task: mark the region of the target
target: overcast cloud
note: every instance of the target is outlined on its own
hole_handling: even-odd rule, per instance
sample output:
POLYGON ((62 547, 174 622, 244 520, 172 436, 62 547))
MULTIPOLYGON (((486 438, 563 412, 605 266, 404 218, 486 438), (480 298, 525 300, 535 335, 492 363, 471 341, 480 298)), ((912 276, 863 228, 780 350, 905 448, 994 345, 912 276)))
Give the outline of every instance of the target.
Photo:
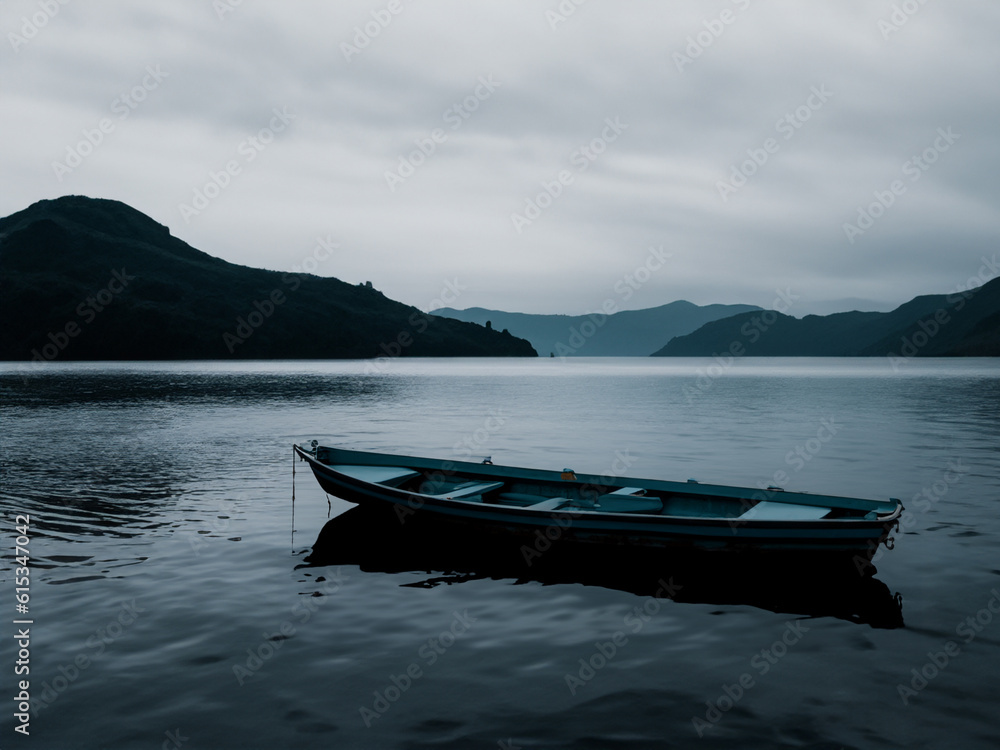
POLYGON ((996 254, 1000 233, 1000 84, 1000 4, 969 0, 639 2, 615 0, 521 2, 397 1, 316 3, 225 0, 147 4, 74 0, 35 0, 2 3, 3 181, 0 214, 7 215, 41 199, 73 194, 119 199, 146 213, 193 246, 236 263, 287 270, 309 258, 321 237, 340 244, 315 272, 355 283, 369 280, 388 296, 426 309, 448 283, 463 290, 454 307, 480 306, 531 312, 583 313, 613 297, 623 308, 649 307, 676 300, 770 305, 778 288, 800 296, 793 314, 827 310, 826 301, 853 298, 895 305, 918 294, 954 290, 996 254), (670 255, 627 301, 615 292, 616 283, 645 264, 653 246, 670 255))

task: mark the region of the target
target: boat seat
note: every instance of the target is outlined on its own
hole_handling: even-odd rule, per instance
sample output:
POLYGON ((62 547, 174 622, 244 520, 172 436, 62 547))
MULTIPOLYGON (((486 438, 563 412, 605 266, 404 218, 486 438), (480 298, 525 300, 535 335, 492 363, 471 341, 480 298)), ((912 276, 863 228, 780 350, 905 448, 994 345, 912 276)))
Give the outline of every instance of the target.
POLYGON ((569 498, 561 497, 547 499, 524 506, 522 506, 534 510, 539 510, 543 511, 556 510, 570 502, 569 498))
POLYGON ((486 482, 482 483, 475 483, 464 486, 460 485, 440 494, 423 493, 435 498, 444 499, 465 499, 470 500, 474 497, 491 491, 503 487, 504 482, 486 482))
POLYGON ((661 500, 655 497, 644 497, 646 490, 642 488, 630 487, 623 487, 595 498, 596 505, 589 505, 587 509, 604 512, 627 513, 659 513, 664 508, 661 500))
POLYGON ((371 483, 377 483, 392 487, 396 487, 411 478, 419 476, 419 472, 405 467, 359 465, 330 465, 331 469, 356 479, 371 483))
POLYGON ((602 497, 617 496, 641 496, 646 494, 646 490, 642 488, 626 487, 622 487, 612 492, 602 496, 602 497))
POLYGON ((828 507, 805 505, 790 503, 767 501, 762 501, 743 513, 737 518, 745 520, 792 521, 818 520, 823 518, 833 510, 828 507))

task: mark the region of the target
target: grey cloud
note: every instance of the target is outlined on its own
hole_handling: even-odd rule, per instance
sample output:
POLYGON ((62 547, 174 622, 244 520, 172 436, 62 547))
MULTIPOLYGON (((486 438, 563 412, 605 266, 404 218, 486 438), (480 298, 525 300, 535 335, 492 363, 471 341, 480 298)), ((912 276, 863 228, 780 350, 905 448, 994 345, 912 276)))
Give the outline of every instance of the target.
MULTIPOLYGON (((878 22, 891 17, 893 2, 587 2, 553 30, 545 14, 556 2, 404 2, 401 10, 348 63, 342 48, 387 8, 387 2, 241 4, 220 20, 209 3, 135 7, 106 2, 68 3, 26 46, 2 51, 9 140, 2 165, 9 188, 0 197, 0 212, 11 213, 38 199, 72 192, 118 198, 145 210, 195 246, 237 262, 281 268, 317 234, 331 232, 350 250, 320 271, 352 281, 371 280, 390 295, 419 306, 436 295, 443 280, 459 273, 469 283, 460 303, 553 313, 584 311, 653 244, 671 247, 677 260, 634 298, 637 307, 672 301, 769 303, 774 287, 795 282, 806 304, 851 297, 900 302, 918 293, 946 290, 974 270, 1000 237, 998 188, 1000 95, 993 79, 1000 62, 995 42, 1000 9, 974 2, 927 3, 886 40, 878 22), (158 63, 171 74, 74 173, 57 182, 51 165, 109 110, 114 97, 158 63), (200 214, 185 222, 177 207, 237 152, 242 140, 267 125, 272 107, 290 107, 298 117, 200 214), (842 229, 887 186, 949 125, 962 137, 852 244, 842 229), (575 178, 519 235, 511 221, 563 169, 575 178), (583 171, 571 161, 577 150, 599 136, 607 117, 619 117, 629 128, 583 171), (454 129, 443 115, 475 90, 479 76, 493 76, 501 86, 454 129), (779 146, 726 201, 717 187, 770 139, 779 146), (385 177, 440 127, 446 138, 392 191, 385 177), (790 131, 776 123, 808 101, 812 87, 827 87, 833 96, 790 131), (679 71, 676 57, 708 32, 712 42, 679 71), (716 38, 711 33, 725 9, 734 14, 716 38)), ((34 2, 4 3, 0 28, 15 32, 34 2)))

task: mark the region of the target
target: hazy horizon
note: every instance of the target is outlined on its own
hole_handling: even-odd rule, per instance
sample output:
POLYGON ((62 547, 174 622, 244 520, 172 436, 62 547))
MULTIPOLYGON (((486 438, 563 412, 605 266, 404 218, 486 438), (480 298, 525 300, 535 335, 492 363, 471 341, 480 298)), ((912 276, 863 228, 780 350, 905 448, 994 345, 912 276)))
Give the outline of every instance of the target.
MULTIPOLYGON (((793 317, 800 318, 810 314, 823 315, 852 311, 871 312, 889 312, 899 306, 898 304, 880 303, 875 301, 847 299, 843 300, 829 300, 810 303, 812 309, 807 309, 803 306, 795 314, 790 310, 788 314, 793 317), (855 306, 851 307, 852 302, 855 306)), ((477 309, 489 311, 496 311, 515 314, 544 315, 560 315, 570 317, 577 317, 587 315, 595 310, 584 310, 568 312, 558 311, 527 312, 522 310, 486 307, 475 304, 468 307, 457 307, 447 306, 430 311, 449 309, 464 312, 477 309)), ((669 305, 675 302, 690 302, 690 300, 679 299, 666 301, 659 304, 653 304, 639 308, 624 308, 620 311, 640 311, 669 305)), ((738 301, 720 301, 722 302, 700 304, 699 306, 707 306, 716 304, 725 305, 732 305, 751 304, 738 301)))

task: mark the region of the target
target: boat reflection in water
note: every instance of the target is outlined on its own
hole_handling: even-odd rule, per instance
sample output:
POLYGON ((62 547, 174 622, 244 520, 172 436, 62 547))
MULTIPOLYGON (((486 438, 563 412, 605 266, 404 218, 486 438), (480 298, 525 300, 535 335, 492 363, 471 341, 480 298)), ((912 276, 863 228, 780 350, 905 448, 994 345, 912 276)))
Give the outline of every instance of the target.
POLYGON ((558 539, 515 537, 476 532, 457 524, 415 514, 402 523, 390 509, 358 506, 327 522, 306 561, 310 566, 357 565, 362 571, 391 573, 421 571, 438 574, 412 586, 428 587, 482 578, 511 579, 517 582, 535 581, 544 584, 575 583, 625 591, 638 595, 667 597, 682 603, 706 603, 724 605, 749 605, 778 613, 837 618, 877 628, 902 628, 901 596, 891 594, 886 585, 873 577, 874 567, 869 564, 863 574, 848 560, 827 561, 785 553, 768 557, 730 554, 720 558, 707 554, 667 554, 661 549, 642 549, 566 543, 558 539))

